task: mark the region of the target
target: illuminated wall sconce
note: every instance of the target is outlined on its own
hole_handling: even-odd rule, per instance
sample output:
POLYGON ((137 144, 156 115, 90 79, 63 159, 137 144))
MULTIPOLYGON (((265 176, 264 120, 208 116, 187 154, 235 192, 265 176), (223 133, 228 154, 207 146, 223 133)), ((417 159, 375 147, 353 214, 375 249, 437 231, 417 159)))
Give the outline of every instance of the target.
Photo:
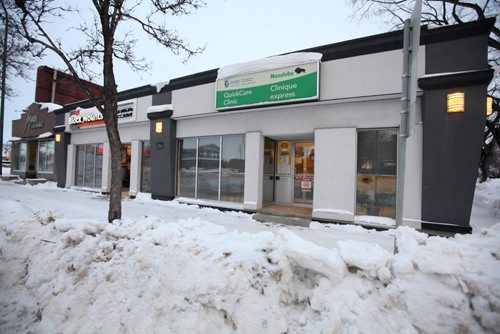
POLYGON ((55 140, 56 142, 60 142, 61 140, 61 134, 60 133, 56 133, 55 136, 55 140))
POLYGON ((163 122, 161 121, 156 121, 155 126, 155 131, 157 134, 161 134, 163 131, 163 122))
POLYGON ((493 111, 493 98, 490 96, 487 97, 487 98, 486 115, 488 116, 492 115, 493 111))
POLYGON ((464 100, 465 94, 462 92, 458 92, 456 93, 448 94, 447 97, 447 112, 450 113, 463 112, 465 111, 464 104, 464 100))

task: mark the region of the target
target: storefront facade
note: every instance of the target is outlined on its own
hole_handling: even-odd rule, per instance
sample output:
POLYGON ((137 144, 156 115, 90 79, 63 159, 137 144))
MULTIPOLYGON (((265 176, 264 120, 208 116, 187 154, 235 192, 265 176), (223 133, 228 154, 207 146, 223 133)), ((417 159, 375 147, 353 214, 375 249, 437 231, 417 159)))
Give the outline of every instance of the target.
POLYGON ((55 181, 56 177, 56 171, 54 162, 55 156, 55 147, 53 129, 56 122, 56 117, 49 106, 44 106, 44 104, 32 103, 24 112, 19 120, 13 120, 12 134, 11 175, 19 175, 22 179, 31 178, 44 178, 48 180, 55 181))
MULTIPOLYGON (((110 192, 111 170, 110 148, 102 114, 94 107, 85 107, 85 103, 75 103, 70 105, 66 105, 63 110, 67 110, 64 127, 66 136, 67 158, 61 162, 66 162, 66 171, 65 180, 58 180, 65 186, 98 191, 105 193, 110 192)), ((123 178, 122 183, 123 191, 130 196, 136 196, 138 192, 151 192, 150 151, 148 109, 151 105, 152 94, 136 98, 122 99, 118 104, 118 121, 122 146, 122 166, 123 178)))
MULTIPOLYGON (((12 165, 11 174, 18 175, 22 178, 36 178, 54 181, 58 179, 58 173, 64 178, 66 168, 64 163, 57 167, 56 160, 58 156, 60 161, 65 161, 66 153, 66 147, 59 144, 65 132, 64 121, 64 114, 54 112, 61 109, 62 105, 87 98, 87 94, 74 79, 71 75, 65 73, 46 66, 40 66, 37 70, 35 94, 35 101, 22 113, 21 118, 12 122, 12 165)), ((96 95, 102 95, 102 87, 87 81, 83 81, 89 91, 96 95)))
MULTIPOLYGON (((120 104, 133 103, 136 116, 130 123, 120 123, 119 130, 126 152, 130 151, 128 179, 129 194, 133 196, 140 191, 147 192, 154 198, 255 212, 271 205, 310 208, 314 220, 353 223, 378 226, 393 225, 396 214, 398 164, 403 158, 406 164, 403 212, 403 224, 421 228, 439 228, 461 231, 470 230, 469 221, 486 111, 486 88, 494 73, 487 64, 487 43, 493 20, 422 31, 418 67, 419 86, 414 131, 407 141, 405 157, 400 156, 399 143, 401 116, 402 32, 393 32, 315 48, 265 60, 203 72, 172 80, 160 88, 146 86, 120 93, 120 104), (466 95, 465 111, 451 114, 446 100, 456 92, 466 95)), ((65 186, 77 186, 109 191, 110 163, 106 133, 101 125, 74 128, 74 106, 65 106, 66 117, 65 134, 69 134, 65 186)))

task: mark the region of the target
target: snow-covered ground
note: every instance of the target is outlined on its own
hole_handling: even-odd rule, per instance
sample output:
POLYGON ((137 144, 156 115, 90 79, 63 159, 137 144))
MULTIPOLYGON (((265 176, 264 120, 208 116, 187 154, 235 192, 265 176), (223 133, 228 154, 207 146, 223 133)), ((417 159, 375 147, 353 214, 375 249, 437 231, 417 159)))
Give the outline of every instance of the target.
POLYGON ((369 231, 356 226, 311 224, 309 228, 287 227, 258 223, 247 214, 151 200, 144 195, 123 202, 123 220, 112 224, 106 224, 107 199, 98 194, 58 188, 52 183, 34 186, 0 182, 0 333, 319 333, 498 333, 500 321, 500 182, 494 180, 477 187, 472 223, 475 233, 451 238, 431 237, 406 227, 384 232, 369 231), (392 253, 395 239, 398 253, 392 253))

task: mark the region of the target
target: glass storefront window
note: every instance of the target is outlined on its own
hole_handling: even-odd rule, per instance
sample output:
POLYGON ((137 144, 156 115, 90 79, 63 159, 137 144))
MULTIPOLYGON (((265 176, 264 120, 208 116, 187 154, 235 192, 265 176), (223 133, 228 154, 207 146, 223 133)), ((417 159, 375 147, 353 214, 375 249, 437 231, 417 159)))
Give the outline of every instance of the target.
POLYGON ((77 186, 96 188, 101 188, 102 180, 103 144, 90 144, 88 145, 77 145, 76 178, 75 182, 77 186))
POLYGON ((221 178, 221 192, 220 196, 222 201, 241 202, 243 201, 244 180, 245 164, 244 153, 245 155, 244 146, 244 141, 242 136, 223 136, 222 141, 221 178))
POLYGON ((178 188, 177 192, 178 196, 214 200, 237 202, 243 202, 244 176, 244 136, 240 135, 234 135, 232 136, 217 136, 198 138, 190 138, 179 140, 178 179, 178 188))
POLYGON ((219 186, 219 176, 220 154, 220 137, 209 137, 205 138, 200 138, 198 142, 198 166, 197 170, 198 174, 197 181, 197 198, 213 200, 218 200, 219 186))
POLYGON ((27 151, 27 143, 15 142, 13 143, 12 144, 12 169, 16 171, 26 171, 27 151))
POLYGON ((141 192, 151 193, 151 154, 150 141, 143 141, 142 144, 142 157, 141 180, 141 192))
POLYGON ((197 138, 190 138, 179 141, 179 150, 180 154, 179 159, 178 191, 179 196, 195 198, 196 163, 197 138))
POLYGON ((357 185, 357 198, 356 215, 362 215, 379 216, 391 218, 395 218, 396 194, 396 170, 397 148, 397 131, 394 129, 385 129, 383 130, 363 130, 358 132, 357 185))
POLYGON ((52 173, 54 165, 54 141, 40 141, 38 147, 38 165, 37 170, 40 172, 47 172, 52 173))

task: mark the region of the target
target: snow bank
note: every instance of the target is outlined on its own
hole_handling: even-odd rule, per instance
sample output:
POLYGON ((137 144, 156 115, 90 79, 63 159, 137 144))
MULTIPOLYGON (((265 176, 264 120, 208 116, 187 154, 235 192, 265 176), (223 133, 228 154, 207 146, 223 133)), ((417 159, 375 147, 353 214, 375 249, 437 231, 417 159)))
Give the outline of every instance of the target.
MULTIPOLYGON (((276 234, 266 231, 256 233, 238 232, 197 217, 202 209, 192 209, 194 218, 165 220, 148 214, 139 219, 124 219, 111 224, 95 218, 67 218, 63 213, 44 210, 30 216, 22 205, 4 205, 0 203, 0 292, 0 332, 72 333, 76 332, 133 333, 163 332, 170 333, 329 333, 344 332, 419 333, 496 332, 500 325, 500 224, 476 234, 447 239, 427 236, 408 227, 395 228, 399 253, 393 255, 374 244, 350 240, 339 241, 339 251, 328 249, 306 240, 290 230, 282 229, 276 234)), ((316 223, 313 228, 328 230, 316 223)), ((345 227, 357 232, 361 227, 345 227)), ((172 201, 171 206, 183 205, 172 201)))
POLYGON ((219 69, 217 80, 239 75, 258 72, 269 70, 317 61, 320 61, 322 57, 322 53, 306 52, 298 52, 285 55, 271 57, 252 61, 224 66, 219 69))
POLYGON ((474 206, 487 210, 489 214, 493 217, 497 218, 496 221, 500 223, 500 179, 490 179, 486 181, 488 182, 478 183, 476 187, 474 199, 474 206))
POLYGON ((395 219, 377 216, 355 216, 354 219, 355 222, 361 224, 374 225, 387 226, 391 227, 396 225, 395 219))
POLYGON ((482 229, 491 227, 496 224, 500 223, 500 179, 489 179, 483 183, 477 183, 474 196, 473 205, 471 212, 470 224, 474 232, 480 233, 482 229))

